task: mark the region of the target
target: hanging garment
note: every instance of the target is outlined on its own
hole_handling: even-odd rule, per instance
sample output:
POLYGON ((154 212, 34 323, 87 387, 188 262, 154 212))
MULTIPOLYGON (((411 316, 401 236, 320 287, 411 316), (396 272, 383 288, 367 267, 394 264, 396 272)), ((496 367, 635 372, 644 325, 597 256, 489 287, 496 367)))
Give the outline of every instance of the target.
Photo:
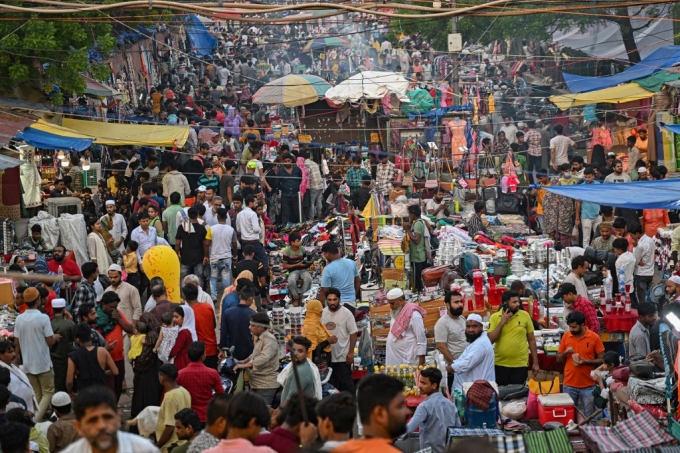
POLYGON ((466 133, 467 121, 457 118, 448 122, 448 127, 449 133, 451 137, 451 148, 454 152, 458 152, 459 147, 468 147, 468 141, 466 137, 466 133))

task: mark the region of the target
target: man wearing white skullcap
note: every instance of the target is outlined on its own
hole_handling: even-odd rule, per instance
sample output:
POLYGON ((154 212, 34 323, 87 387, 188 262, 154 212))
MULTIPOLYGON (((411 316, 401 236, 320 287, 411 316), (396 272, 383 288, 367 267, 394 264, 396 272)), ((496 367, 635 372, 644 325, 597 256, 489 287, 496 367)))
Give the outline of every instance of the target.
POLYGON ((75 323, 66 317, 66 300, 62 298, 57 298, 52 300, 52 308, 54 313, 54 317, 50 322, 53 332, 62 336, 61 340, 53 345, 50 349, 50 354, 53 366, 54 376, 54 384, 56 392, 66 392, 66 377, 68 365, 68 356, 74 349, 75 338, 74 335, 75 323))
POLYGON ((668 303, 675 302, 680 298, 680 276, 676 275, 673 275, 666 280, 666 287, 667 299, 668 303))
POLYGON ((105 228, 111 235, 114 241, 114 245, 119 249, 121 253, 125 251, 124 240, 127 236, 128 232, 127 225, 124 216, 121 214, 116 212, 117 208, 114 200, 106 200, 105 205, 107 214, 101 217, 100 220, 103 228, 105 228))
POLYGON ((463 383, 468 382, 473 382, 477 380, 495 381, 494 356, 494 349, 487 335, 483 330, 483 321, 481 316, 477 314, 471 314, 467 316, 465 335, 469 344, 459 358, 453 361, 451 366, 454 371, 454 377, 453 388, 463 393, 463 383))
POLYGON ((399 288, 394 288, 387 293, 387 297, 391 310, 391 326, 387 341, 385 364, 389 366, 406 364, 411 365, 423 365, 427 347, 423 318, 426 314, 425 310, 415 303, 406 303, 404 291, 399 288))

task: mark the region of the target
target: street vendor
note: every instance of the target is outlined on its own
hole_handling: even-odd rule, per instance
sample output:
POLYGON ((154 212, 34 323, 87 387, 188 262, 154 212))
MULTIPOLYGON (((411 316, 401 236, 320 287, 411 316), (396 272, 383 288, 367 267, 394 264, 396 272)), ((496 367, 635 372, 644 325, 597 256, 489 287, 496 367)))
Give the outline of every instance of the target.
POLYGON ((31 228, 31 232, 30 236, 26 236, 22 241, 22 246, 30 248, 36 251, 46 251, 47 249, 46 241, 42 237, 42 228, 40 224, 34 224, 31 228))
POLYGON ((408 365, 424 365, 427 343, 423 318, 426 314, 425 310, 415 303, 407 303, 402 288, 392 288, 386 296, 391 309, 391 326, 387 341, 385 366, 408 365))

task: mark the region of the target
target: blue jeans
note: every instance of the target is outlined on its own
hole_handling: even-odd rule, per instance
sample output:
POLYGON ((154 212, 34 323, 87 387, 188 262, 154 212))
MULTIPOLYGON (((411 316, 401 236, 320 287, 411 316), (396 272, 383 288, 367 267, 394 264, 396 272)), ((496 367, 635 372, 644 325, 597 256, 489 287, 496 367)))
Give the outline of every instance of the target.
POLYGON ((575 407, 578 407, 579 399, 583 407, 583 414, 586 418, 591 415, 595 412, 594 398, 593 393, 595 386, 584 388, 579 388, 569 387, 564 384, 563 389, 564 393, 568 393, 574 402, 575 407))
POLYGON ((224 258, 210 264, 210 283, 211 295, 213 299, 217 298, 217 282, 218 276, 221 276, 223 290, 231 285, 231 276, 232 258, 224 258))

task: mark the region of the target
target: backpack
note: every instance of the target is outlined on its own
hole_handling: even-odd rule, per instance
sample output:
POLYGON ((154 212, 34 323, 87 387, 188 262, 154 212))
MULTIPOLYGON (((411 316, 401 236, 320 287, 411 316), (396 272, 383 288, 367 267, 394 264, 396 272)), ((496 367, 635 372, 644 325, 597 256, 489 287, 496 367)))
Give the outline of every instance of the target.
POLYGON ((459 267, 463 276, 471 281, 472 275, 473 270, 480 268, 480 264, 479 257, 475 254, 470 252, 466 252, 461 255, 459 263, 459 267))

